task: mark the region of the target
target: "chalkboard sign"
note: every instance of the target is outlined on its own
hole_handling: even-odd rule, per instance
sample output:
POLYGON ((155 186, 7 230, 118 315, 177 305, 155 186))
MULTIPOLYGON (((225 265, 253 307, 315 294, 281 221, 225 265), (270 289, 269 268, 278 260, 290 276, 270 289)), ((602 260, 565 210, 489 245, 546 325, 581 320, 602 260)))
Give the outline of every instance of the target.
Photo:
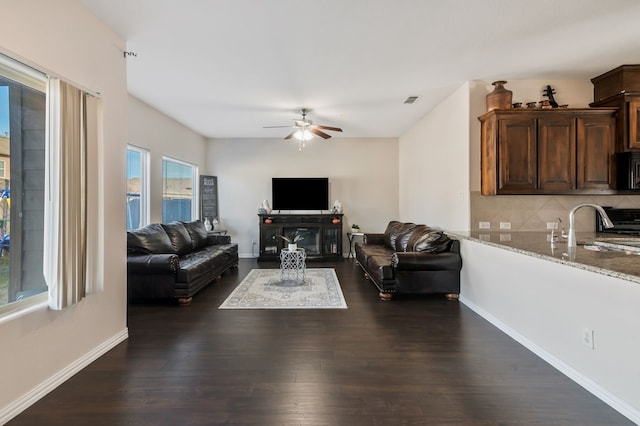
POLYGON ((217 176, 200 175, 200 218, 203 222, 205 218, 209 218, 211 220, 218 217, 218 197, 217 176))

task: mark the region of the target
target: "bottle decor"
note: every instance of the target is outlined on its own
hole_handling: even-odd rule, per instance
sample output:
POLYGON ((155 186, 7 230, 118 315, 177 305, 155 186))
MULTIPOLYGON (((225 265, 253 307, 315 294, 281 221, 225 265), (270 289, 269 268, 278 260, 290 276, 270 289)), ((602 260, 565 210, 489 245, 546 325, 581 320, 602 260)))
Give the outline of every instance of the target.
POLYGON ((510 109, 512 106, 512 91, 506 89, 503 85, 507 83, 507 81, 496 81, 492 83, 495 89, 486 96, 486 101, 487 111, 491 111, 495 109, 510 109))

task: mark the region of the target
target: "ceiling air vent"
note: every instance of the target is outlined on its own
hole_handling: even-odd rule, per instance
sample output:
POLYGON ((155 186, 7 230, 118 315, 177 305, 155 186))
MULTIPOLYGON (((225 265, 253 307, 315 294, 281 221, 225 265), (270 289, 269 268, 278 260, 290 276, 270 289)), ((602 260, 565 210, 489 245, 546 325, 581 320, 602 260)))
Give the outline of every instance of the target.
POLYGON ((404 102, 404 104, 413 104, 418 98, 418 96, 409 96, 404 102))

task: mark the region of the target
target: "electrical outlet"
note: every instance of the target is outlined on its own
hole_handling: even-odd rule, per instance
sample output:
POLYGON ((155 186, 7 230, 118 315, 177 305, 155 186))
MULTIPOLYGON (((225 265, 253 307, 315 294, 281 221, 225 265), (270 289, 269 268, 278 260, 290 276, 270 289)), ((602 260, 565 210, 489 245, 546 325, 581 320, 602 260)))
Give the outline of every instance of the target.
POLYGON ((505 242, 510 242, 511 240, 511 234, 500 234, 500 241, 505 242))
POLYGON ((584 328, 583 329, 583 333, 582 338, 583 344, 591 349, 595 349, 594 338, 594 330, 586 327, 584 328))
POLYGON ((491 240, 491 236, 487 234, 479 234, 479 239, 483 241, 489 241, 491 240))
POLYGON ((511 222, 500 222, 499 227, 500 225, 500 229, 511 229, 511 222))
POLYGON ((558 229, 558 223, 556 222, 547 222, 546 224, 546 228, 547 230, 558 229))
POLYGON ((481 221, 480 223, 479 221, 479 229, 490 229, 490 222, 485 222, 481 221))

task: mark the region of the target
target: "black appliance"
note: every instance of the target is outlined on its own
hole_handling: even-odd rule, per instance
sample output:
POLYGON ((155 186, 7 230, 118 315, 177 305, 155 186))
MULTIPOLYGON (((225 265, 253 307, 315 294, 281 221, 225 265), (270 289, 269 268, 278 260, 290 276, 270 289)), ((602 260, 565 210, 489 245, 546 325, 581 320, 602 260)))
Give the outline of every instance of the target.
POLYGON ((623 190, 636 189, 640 189, 640 152, 636 151, 630 151, 626 152, 623 152, 616 154, 617 162, 617 189, 623 190))
POLYGON ((640 235, 640 209, 630 208, 621 208, 603 207, 603 208, 615 226, 612 228, 604 228, 600 219, 600 215, 596 213, 596 232, 603 232, 611 234, 640 235))
POLYGON ((319 178, 274 178, 272 180, 272 208, 275 210, 328 210, 329 206, 329 181, 327 177, 319 178))

